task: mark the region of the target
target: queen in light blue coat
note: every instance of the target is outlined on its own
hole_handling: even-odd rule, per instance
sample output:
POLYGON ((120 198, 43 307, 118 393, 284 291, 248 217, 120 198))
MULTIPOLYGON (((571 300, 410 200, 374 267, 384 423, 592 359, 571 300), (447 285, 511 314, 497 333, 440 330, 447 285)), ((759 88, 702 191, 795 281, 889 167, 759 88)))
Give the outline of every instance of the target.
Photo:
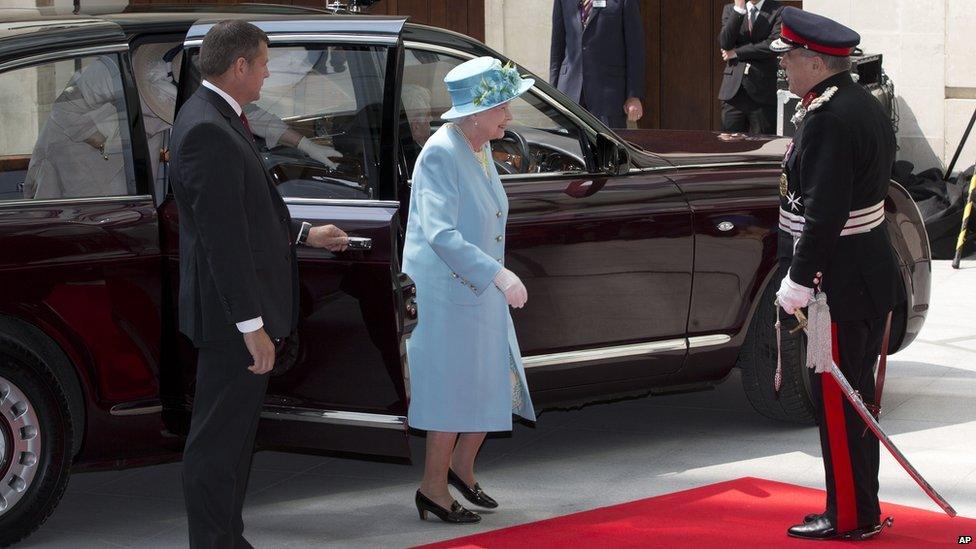
POLYGON ((535 421, 509 306, 523 307, 528 293, 518 276, 504 267, 506 224, 509 204, 493 163, 489 141, 502 137, 511 116, 507 104, 534 84, 534 80, 521 78, 513 67, 503 67, 497 59, 486 56, 462 63, 444 78, 454 106, 441 117, 449 121, 429 138, 418 158, 414 173, 402 269, 416 282, 419 322, 407 344, 411 394, 408 422, 411 427, 427 431, 427 449, 424 478, 414 500, 423 520, 430 511, 446 522, 478 522, 481 517, 455 502, 448 489, 449 482, 472 504, 493 509, 498 504, 482 491, 474 476, 474 461, 487 431, 510 431, 513 414, 535 421))

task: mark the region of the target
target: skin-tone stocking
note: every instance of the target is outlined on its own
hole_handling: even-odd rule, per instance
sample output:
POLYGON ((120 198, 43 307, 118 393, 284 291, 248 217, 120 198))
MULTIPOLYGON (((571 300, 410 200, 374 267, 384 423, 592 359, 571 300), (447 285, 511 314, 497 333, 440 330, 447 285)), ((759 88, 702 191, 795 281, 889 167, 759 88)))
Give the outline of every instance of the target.
POLYGON ((474 463, 481 446, 486 436, 486 433, 465 433, 460 435, 453 454, 452 467, 455 473, 470 487, 475 484, 474 463))
POLYGON ((420 490, 423 494, 445 509, 450 509, 453 499, 448 489, 447 476, 455 443, 458 437, 457 433, 447 432, 428 431, 426 442, 426 452, 424 476, 421 483, 420 490))

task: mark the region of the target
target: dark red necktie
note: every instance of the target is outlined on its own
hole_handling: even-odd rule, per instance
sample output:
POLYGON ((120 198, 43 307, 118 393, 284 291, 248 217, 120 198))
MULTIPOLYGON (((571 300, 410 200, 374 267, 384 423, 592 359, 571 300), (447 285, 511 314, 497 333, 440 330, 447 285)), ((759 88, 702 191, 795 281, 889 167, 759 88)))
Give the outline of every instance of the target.
POLYGON ((238 115, 244 127, 252 141, 254 140, 252 131, 247 118, 243 111, 238 115))

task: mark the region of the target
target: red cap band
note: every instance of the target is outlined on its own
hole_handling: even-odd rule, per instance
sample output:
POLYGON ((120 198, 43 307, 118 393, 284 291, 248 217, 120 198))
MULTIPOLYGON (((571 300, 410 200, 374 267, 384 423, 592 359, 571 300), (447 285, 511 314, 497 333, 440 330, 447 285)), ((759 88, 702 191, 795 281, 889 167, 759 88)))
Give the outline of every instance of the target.
POLYGON ((787 25, 783 24, 781 28, 781 36, 787 40, 801 46, 805 46, 810 50, 834 56, 849 56, 853 47, 833 47, 820 44, 807 40, 794 33, 787 25))

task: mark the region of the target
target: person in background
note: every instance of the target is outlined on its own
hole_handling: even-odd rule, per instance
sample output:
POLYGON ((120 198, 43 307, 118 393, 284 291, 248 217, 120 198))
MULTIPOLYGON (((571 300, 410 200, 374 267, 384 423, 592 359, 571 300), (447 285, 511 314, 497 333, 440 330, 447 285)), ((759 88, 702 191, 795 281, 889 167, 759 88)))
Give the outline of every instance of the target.
POLYGON ((39 135, 32 152, 23 188, 24 198, 48 199, 111 196, 123 196, 130 193, 123 155, 123 133, 128 123, 124 118, 125 108, 120 71, 112 56, 101 56, 94 59, 74 74, 52 105, 47 121, 39 135))
POLYGON ((775 132, 777 79, 777 53, 770 50, 770 44, 780 36, 782 5, 776 0, 736 0, 723 8, 722 27, 718 38, 722 60, 726 63, 718 97, 722 102, 722 129, 727 132, 743 132, 769 134, 775 132))
POLYGON ((447 488, 450 483, 470 502, 481 507, 494 508, 499 504, 482 490, 474 475, 474 461, 488 431, 511 431, 513 413, 533 422, 536 416, 529 395, 513 323, 508 307, 521 308, 527 301, 527 289, 517 275, 505 267, 505 232, 509 203, 493 162, 489 140, 501 138, 510 119, 509 102, 529 89, 535 80, 521 78, 516 70, 491 57, 479 57, 456 66, 444 78, 454 106, 440 117, 449 121, 428 138, 415 166, 403 257, 403 271, 416 282, 419 322, 406 345, 411 386, 408 422, 411 428, 427 431, 424 478, 414 500, 422 520, 431 512, 446 523, 475 523, 481 517, 455 501, 447 488))
POLYGON ((402 148, 407 161, 407 165, 411 168, 411 173, 421 150, 431 134, 431 126, 432 120, 430 103, 431 99, 429 90, 417 85, 406 84, 402 87, 401 96, 404 111, 407 121, 409 132, 404 131, 401 140, 402 148), (409 139, 407 139, 407 133, 409 133, 409 139))
POLYGON ((644 116, 643 103, 645 88, 645 48, 643 28, 638 0, 555 0, 553 8, 549 79, 551 84, 588 110, 610 128, 625 128, 628 121, 635 122, 644 116))

